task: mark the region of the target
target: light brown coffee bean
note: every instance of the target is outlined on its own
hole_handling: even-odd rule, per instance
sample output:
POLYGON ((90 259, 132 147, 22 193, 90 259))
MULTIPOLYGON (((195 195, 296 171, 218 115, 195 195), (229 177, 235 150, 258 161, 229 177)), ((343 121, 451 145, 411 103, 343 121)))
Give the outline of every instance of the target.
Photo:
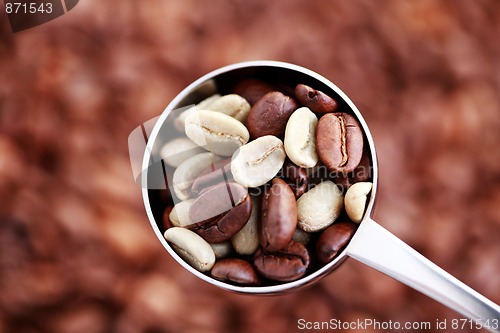
POLYGON ((198 110, 202 110, 205 109, 219 98, 222 96, 219 94, 214 94, 201 101, 201 102, 181 112, 174 120, 174 125, 177 130, 182 133, 185 133, 185 121, 188 116, 198 111, 198 110))
POLYGON ((282 141, 276 137, 268 135, 256 139, 243 146, 234 153, 232 157, 231 167, 231 171, 236 182, 246 187, 256 187, 265 184, 277 174, 283 165, 286 157, 282 141))
POLYGON ((295 196, 290 188, 282 179, 273 178, 271 186, 266 187, 262 199, 261 217, 260 240, 261 246, 267 251, 277 251, 282 249, 288 245, 292 238, 297 225, 297 210, 295 196))
POLYGON ((259 273, 264 277, 271 280, 287 282, 296 280, 304 276, 310 264, 310 257, 309 253, 303 244, 293 241, 291 241, 288 246, 281 250, 276 252, 269 252, 259 249, 256 254, 254 260, 254 265, 259 273))
POLYGON ((357 227, 354 223, 348 222, 337 222, 325 229, 321 234, 316 244, 316 255, 320 263, 326 264, 335 258, 339 253, 346 245, 355 233, 357 227))
POLYGON ((169 218, 173 226, 180 227, 187 227, 195 223, 191 219, 189 215, 189 211, 195 199, 188 199, 177 203, 173 208, 170 213, 169 218))
POLYGON ((368 201, 367 194, 371 191, 373 183, 369 182, 360 182, 355 184, 354 184, 348 189, 344 200, 344 204, 346 212, 349 217, 352 221, 356 223, 360 223, 364 215, 367 199, 368 201))
POLYGON ((233 247, 229 241, 224 241, 226 242, 218 243, 209 243, 213 250, 217 260, 220 259, 228 257, 233 251, 233 247))
POLYGON ((160 156, 165 163, 173 167, 177 167, 183 162, 191 157, 206 151, 203 148, 194 143, 193 141, 186 137, 179 137, 181 138, 176 138, 168 142, 161 148, 160 152, 160 156))
POLYGON ((230 95, 225 95, 216 100, 204 109, 219 112, 230 116, 234 118, 243 123, 245 123, 251 106, 250 105, 245 98, 236 94, 228 94, 230 95))
POLYGON ((359 165, 363 151, 363 146, 364 142, 363 135, 360 125, 354 117, 346 113, 329 113, 322 116, 318 122, 316 133, 316 146, 319 157, 325 166, 331 171, 336 172, 348 173, 352 171, 359 165))
POLYGON ((259 197, 251 196, 252 206, 252 211, 249 219, 243 228, 231 238, 231 242, 235 250, 238 254, 245 255, 250 255, 254 253, 257 249, 259 245, 259 239, 258 224, 260 220, 260 202, 259 197))
POLYGON ((285 95, 278 91, 274 91, 266 94, 258 101, 253 105, 248 115, 247 122, 246 124, 252 140, 262 136, 271 135, 275 136, 281 139, 284 137, 286 124, 290 116, 298 107, 297 103, 290 97, 285 95))
POLYGON ((246 285, 255 286, 260 284, 260 280, 257 275, 252 265, 248 262, 241 259, 225 259, 217 262, 213 267, 211 271, 211 276, 216 279, 225 282, 241 285, 246 285))
POLYGON ((300 104, 307 107, 313 111, 317 113, 325 113, 334 112, 337 108, 337 104, 335 100, 321 91, 313 89, 313 88, 304 84, 298 84, 295 88, 295 97, 300 104))
POLYGON ((210 246, 205 240, 195 233, 187 229, 179 227, 173 227, 165 231, 164 236, 178 255, 196 269, 202 272, 210 271, 215 263, 215 255, 212 248, 210 246))
POLYGON ((341 213, 343 208, 344 200, 342 193, 336 185, 330 181, 324 181, 319 184, 301 196, 297 201, 298 226, 305 231, 310 232, 315 232, 323 229, 332 224, 338 217, 341 213))
POLYGON ((188 116, 185 121, 185 131, 187 136, 194 142, 212 153, 224 156, 230 156, 241 146, 248 142, 249 138, 249 133, 246 127, 239 121, 225 114, 219 112, 204 110, 200 110, 188 116))
POLYGON ((290 117, 286 126, 284 143, 285 151, 292 162, 299 166, 306 168, 314 167, 318 161, 318 156, 316 150, 316 128, 318 120, 315 114, 310 111, 307 107, 303 107, 296 110, 290 117))

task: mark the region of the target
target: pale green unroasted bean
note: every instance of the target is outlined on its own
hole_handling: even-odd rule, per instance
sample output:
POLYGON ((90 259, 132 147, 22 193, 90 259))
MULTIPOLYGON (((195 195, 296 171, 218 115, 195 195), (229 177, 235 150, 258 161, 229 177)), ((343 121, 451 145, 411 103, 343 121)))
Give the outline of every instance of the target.
POLYGON ((168 142, 161 148, 160 152, 160 156, 165 162, 167 164, 173 167, 177 167, 184 161, 191 157, 206 151, 201 147, 200 147, 190 139, 185 137, 179 137, 181 138, 176 138, 168 142))
POLYGON ((201 237, 192 231, 191 230, 179 227, 173 227, 166 230, 164 234, 165 239, 171 244, 176 253, 197 270, 204 272, 209 271, 215 263, 216 258, 212 247, 201 237))
POLYGON ((220 259, 224 258, 228 256, 232 253, 233 249, 233 248, 230 241, 225 241, 227 242, 217 243, 209 243, 213 250, 216 257, 216 259, 220 259))
POLYGON ((254 253, 257 249, 259 245, 258 223, 259 219, 260 200, 257 197, 251 196, 252 206, 252 211, 250 217, 248 221, 242 229, 231 238, 231 242, 235 250, 238 254, 245 255, 250 255, 254 253))
POLYGON ((176 129, 183 133, 185 132, 185 121, 188 116, 193 113, 194 113, 199 110, 204 109, 208 107, 214 102, 222 96, 219 94, 214 94, 188 109, 180 113, 174 121, 174 125, 176 129))
POLYGON ((299 166, 306 168, 312 168, 318 163, 318 156, 316 152, 316 127, 318 120, 315 114, 311 110, 306 107, 302 107, 293 112, 287 123, 285 132, 284 143, 285 151, 292 162, 299 166))
POLYGON ((370 182, 359 182, 354 184, 347 190, 344 201, 345 209, 347 214, 352 221, 356 223, 360 223, 363 217, 365 210, 367 199, 367 194, 371 191, 373 184, 370 182))
POLYGON ((197 144, 209 151, 219 155, 230 156, 241 146, 248 142, 249 138, 249 133, 246 127, 239 121, 225 114, 218 112, 205 110, 201 110, 188 116, 185 122, 185 131, 187 136, 197 144))
POLYGON ((258 138, 241 147, 233 154, 231 164, 231 171, 236 182, 246 187, 256 187, 265 184, 277 174, 283 165, 286 157, 282 141, 275 136, 267 135, 258 138))
POLYGON ((206 152, 194 156, 184 161, 175 169, 172 180, 172 186, 177 197, 181 200, 188 200, 191 196, 191 191, 190 191, 193 181, 203 172, 210 169, 213 164, 221 158, 219 158, 210 152, 206 152))
POLYGON ((204 109, 208 110, 220 112, 230 116, 238 120, 243 123, 245 123, 247 117, 251 107, 246 99, 236 94, 231 94, 220 97, 204 109))
POLYGON ((179 227, 186 227, 194 224, 189 214, 189 210, 195 200, 196 199, 188 199, 175 204, 169 215, 170 220, 174 226, 179 227))
POLYGON ((322 182, 301 196, 297 201, 298 226, 303 230, 307 232, 315 232, 324 229, 333 223, 341 213, 343 208, 344 200, 342 193, 335 183, 328 180, 322 182))

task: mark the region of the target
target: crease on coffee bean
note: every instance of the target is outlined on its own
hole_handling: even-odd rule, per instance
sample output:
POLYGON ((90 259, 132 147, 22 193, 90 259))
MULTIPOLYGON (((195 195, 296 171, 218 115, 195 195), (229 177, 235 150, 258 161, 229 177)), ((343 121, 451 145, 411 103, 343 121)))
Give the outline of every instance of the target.
POLYGON ((248 161, 247 164, 250 165, 257 165, 261 163, 276 150, 280 149, 280 147, 278 144, 277 146, 273 146, 269 151, 267 151, 260 157, 254 161, 248 161))
POLYGON ((204 131, 214 135, 228 139, 232 139, 234 138, 238 140, 242 145, 245 144, 245 140, 240 136, 238 135, 234 135, 221 132, 215 131, 203 125, 195 124, 198 126, 204 131))
POLYGON ((339 162, 339 167, 342 167, 346 165, 348 161, 347 144, 347 135, 346 124, 345 119, 342 115, 338 115, 337 118, 339 120, 341 133, 340 135, 341 143, 341 151, 342 159, 340 163, 339 162))
MULTIPOLYGON (((261 226, 264 230, 265 238, 263 241, 266 243, 262 245, 264 248, 268 247, 270 243, 269 242, 270 234, 268 231, 267 223, 261 223, 261 226)), ((268 205, 267 203, 265 210, 263 207, 262 212, 262 214, 261 221, 265 221, 267 220, 268 210, 268 205)), ((270 192, 265 192, 264 195, 263 202, 264 202, 268 203, 270 195, 270 192)))
POLYGON ((312 135, 312 122, 313 121, 309 120, 309 129, 307 135, 307 137, 304 144, 300 149, 302 151, 307 150, 307 149, 311 144, 313 136, 312 135))
POLYGON ((172 243, 170 244, 179 255, 180 256, 185 258, 187 257, 186 261, 190 261, 195 263, 196 265, 197 266, 202 267, 206 266, 206 264, 198 260, 197 259, 197 258, 190 253, 184 249, 172 243))

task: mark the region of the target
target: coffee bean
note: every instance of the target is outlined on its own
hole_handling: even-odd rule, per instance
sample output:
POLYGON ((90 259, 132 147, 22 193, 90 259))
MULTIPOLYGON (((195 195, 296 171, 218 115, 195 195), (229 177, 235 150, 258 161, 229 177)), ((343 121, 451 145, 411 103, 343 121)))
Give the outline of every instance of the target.
POLYGON ((179 227, 173 227, 165 231, 164 236, 167 241, 171 244, 176 253, 192 266, 196 269, 202 272, 209 271, 213 266, 215 262, 215 255, 211 247, 205 240, 195 233, 187 229, 179 227))
POLYGON ((255 255, 254 264, 257 270, 262 276, 271 280, 287 282, 288 281, 293 281, 300 278, 305 275, 310 263, 310 257, 308 252, 304 245, 295 241, 291 241, 284 249, 274 252, 268 252, 260 248, 255 255))
POLYGON ((282 171, 279 175, 281 177, 285 180, 292 190, 296 198, 298 198, 304 193, 308 190, 309 182, 309 178, 306 169, 299 167, 293 163, 289 160, 285 160, 285 162, 283 166, 282 171))
POLYGON ((363 217, 365 210, 367 199, 367 194, 371 191, 372 187, 372 182, 360 182, 352 185, 347 191, 344 201, 345 209, 347 214, 352 221, 356 223, 360 223, 363 217))
POLYGON ((248 195, 246 188, 234 182, 228 183, 222 182, 204 192, 194 201, 189 210, 189 214, 194 223, 201 223, 219 215, 227 212, 244 201, 244 200, 248 195))
POLYGON ((358 182, 364 182, 368 181, 372 178, 373 170, 372 164, 370 160, 370 155, 368 146, 364 144, 365 148, 361 160, 359 164, 356 168, 350 175, 350 181, 351 185, 358 182))
POLYGON ((260 218, 260 202, 259 198, 255 196, 251 196, 252 206, 252 211, 249 219, 243 228, 231 238, 231 242, 235 250, 238 254, 245 255, 250 255, 254 253, 257 249, 259 245, 259 240, 258 225, 260 218))
POLYGON ((337 186, 337 185, 330 181, 324 181, 313 188, 301 196, 297 201, 298 226, 306 232, 315 232, 323 229, 332 224, 338 217, 342 211, 344 200, 342 193, 337 186))
POLYGON ((277 174, 283 165, 286 157, 282 141, 276 137, 268 135, 256 139, 243 146, 234 153, 232 157, 231 167, 231 171, 236 182, 246 187, 256 187, 265 184, 277 174))
POLYGON ((307 245, 309 242, 311 238, 311 234, 302 230, 303 229, 297 228, 296 228, 293 235, 292 240, 296 241, 303 244, 303 245, 307 245))
POLYGON ((328 169, 334 172, 348 173, 354 170, 360 162, 363 151, 363 134, 360 125, 354 117, 346 113, 329 113, 322 116, 318 122, 316 133, 316 144, 319 157, 328 169))
POLYGON ((243 123, 245 123, 251 106, 250 105, 245 98, 236 94, 230 94, 221 97, 216 100, 205 108, 207 110, 219 112, 230 116, 238 120, 243 123))
POLYGON ((335 183, 342 189, 344 193, 354 184, 360 182, 364 182, 369 181, 372 177, 373 169, 372 165, 370 161, 368 145, 364 145, 364 149, 362 157, 360 162, 358 166, 351 172, 346 174, 344 173, 339 173, 335 175, 335 183))
POLYGON ((298 84, 295 88, 295 97, 300 104, 309 108, 314 112, 319 113, 325 113, 334 112, 337 108, 337 104, 335 100, 321 91, 313 89, 313 88, 303 84, 298 84))
POLYGON ((231 242, 227 241, 220 243, 209 243, 213 250, 216 258, 217 260, 220 259, 224 258, 228 256, 233 252, 233 248, 231 244, 231 242))
POLYGON ((206 151, 203 148, 194 143, 193 141, 188 138, 184 137, 179 137, 181 138, 176 138, 166 143, 161 149, 159 154, 165 163, 173 167, 177 167, 183 162, 191 157, 206 151))
POLYGON ((297 225, 297 210, 295 197, 291 189, 282 179, 274 178, 271 186, 266 187, 262 199, 260 238, 260 245, 267 251, 277 251, 287 246, 291 240, 297 225))
POLYGON ((315 114, 310 111, 307 107, 303 107, 296 110, 290 117, 286 126, 284 145, 287 156, 296 164, 302 167, 309 168, 314 167, 318 161, 318 156, 316 150, 316 128, 318 120, 315 114))
POLYGON ((222 156, 230 156, 241 146, 248 142, 249 138, 249 134, 247 128, 239 121, 225 114, 219 112, 203 110, 200 110, 186 117, 185 124, 185 131, 187 136, 195 143, 209 151, 222 156))
POLYGON ((194 223, 190 228, 201 236, 210 243, 219 243, 228 240, 235 234, 243 228, 250 216, 252 208, 251 201, 246 189, 240 185, 235 183, 222 183, 202 193, 193 203, 189 211, 189 214, 194 223))
POLYGON ((335 258, 338 254, 340 250, 342 250, 349 241, 353 235, 356 229, 356 224, 349 222, 337 222, 325 229, 321 234, 316 244, 316 255, 321 264, 326 264, 335 258))
POLYGON ((191 189, 194 180, 201 174, 207 170, 211 169, 212 165, 220 159, 220 158, 211 153, 207 152, 193 156, 181 163, 174 171, 172 181, 172 185, 174 192, 180 200, 184 200, 188 199, 192 196, 191 189))
POLYGON ((309 269, 311 258, 305 243, 315 250, 313 261, 326 264, 338 255, 350 240, 365 212, 367 197, 372 185, 362 184, 372 178, 369 146, 365 146, 362 128, 353 115, 343 112, 332 113, 337 109, 336 101, 322 92, 304 84, 288 85, 283 82, 268 83, 253 78, 238 82, 228 96, 214 95, 178 115, 173 124, 188 136, 170 141, 162 147, 161 153, 167 165, 176 167, 172 181, 173 192, 181 200, 173 208, 171 196, 164 205, 170 205, 162 214, 164 229, 173 230, 164 234, 174 250, 196 269, 210 274, 213 278, 232 284, 246 286, 260 286, 259 275, 265 283, 294 281, 303 277, 309 269), (336 222, 345 208, 351 222, 336 222), (189 233, 182 235, 177 229, 182 229, 189 233), (219 155, 232 157, 223 160, 219 155), (201 154, 202 149, 210 152, 201 154))
POLYGON ((266 94, 252 106, 247 119, 247 126, 252 140, 262 136, 271 135, 275 136, 281 139, 284 137, 286 124, 290 116, 298 107, 297 103, 290 97, 285 95, 280 92, 275 91, 266 94))
POLYGON ((192 184, 191 191, 194 196, 198 196, 200 194, 204 191, 214 186, 224 182, 232 182, 233 180, 232 174, 230 168, 231 159, 230 158, 215 162, 211 167, 203 172, 194 180, 192 184))
POLYGON ((205 109, 219 98, 222 96, 219 94, 215 94, 211 96, 210 96, 199 103, 181 112, 174 120, 174 125, 177 130, 182 133, 185 133, 185 121, 188 116, 198 111, 198 110, 202 110, 205 109))
POLYGON ((232 92, 241 96, 247 100, 251 105, 253 105, 266 94, 276 89, 273 86, 263 81, 255 79, 248 79, 240 82, 234 87, 232 92))
POLYGON ((221 281, 243 285, 250 285, 255 286, 260 284, 260 280, 257 275, 252 265, 246 261, 239 259, 225 259, 217 262, 213 267, 211 271, 211 276, 216 279, 221 281))
POLYGON ((177 203, 173 208, 170 213, 169 218, 173 226, 180 227, 186 227, 190 226, 194 223, 189 215, 189 211, 195 199, 188 199, 177 203))

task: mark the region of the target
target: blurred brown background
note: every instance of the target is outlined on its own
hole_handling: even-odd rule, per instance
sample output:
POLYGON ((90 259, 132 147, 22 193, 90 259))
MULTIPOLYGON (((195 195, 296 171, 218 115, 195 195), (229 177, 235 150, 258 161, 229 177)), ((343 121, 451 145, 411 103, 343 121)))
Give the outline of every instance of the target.
POLYGON ((301 318, 310 321, 373 319, 381 321, 431 321, 460 318, 458 314, 352 259, 312 288, 285 296, 255 297, 227 293, 193 277, 170 258, 155 237, 144 212, 140 190, 133 182, 127 147, 127 135, 139 124, 158 115, 178 92, 198 77, 221 66, 245 60, 268 59, 287 61, 313 69, 335 82, 358 105, 372 131, 378 150, 380 169, 380 194, 375 219, 443 268, 494 301, 500 304, 500 42, 500 2, 494 0, 462 1, 221 1, 82 0, 70 13, 52 22, 12 35, 4 12, 0 19, 0 333, 201 332, 299 332, 297 321, 301 318))

